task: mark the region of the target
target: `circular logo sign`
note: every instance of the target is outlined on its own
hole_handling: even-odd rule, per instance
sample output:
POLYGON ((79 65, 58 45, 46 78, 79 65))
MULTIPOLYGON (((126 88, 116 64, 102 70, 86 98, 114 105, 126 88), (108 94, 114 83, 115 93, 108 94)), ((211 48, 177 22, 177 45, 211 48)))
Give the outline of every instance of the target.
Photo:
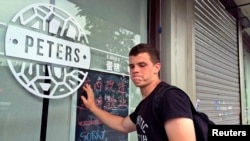
POLYGON ((88 42, 86 35, 84 31, 76 20, 69 14, 63 10, 51 4, 33 4, 19 11, 13 18, 7 28, 5 42, 5 55, 15 59, 7 60, 10 70, 18 82, 26 89, 34 95, 45 98, 63 98, 77 91, 87 77, 88 72, 86 72, 90 66, 90 47, 87 46, 88 42))

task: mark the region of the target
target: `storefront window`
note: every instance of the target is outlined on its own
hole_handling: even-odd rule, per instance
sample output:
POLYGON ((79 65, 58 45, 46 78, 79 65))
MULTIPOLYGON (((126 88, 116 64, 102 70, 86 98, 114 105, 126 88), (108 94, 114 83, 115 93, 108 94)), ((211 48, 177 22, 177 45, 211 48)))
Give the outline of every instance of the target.
POLYGON ((131 82, 129 77, 128 60, 128 54, 131 47, 140 42, 146 42, 147 36, 147 0, 141 0, 137 1, 131 0, 107 0, 103 1, 95 0, 28 0, 24 1, 20 0, 14 0, 10 1, 1 1, 0 5, 2 13, 0 17, 0 116, 0 141, 25 141, 30 140, 34 141, 38 140, 43 141, 98 141, 137 140, 136 134, 122 134, 112 130, 104 125, 93 115, 86 109, 78 97, 83 93, 81 87, 84 83, 90 83, 94 90, 97 102, 101 108, 115 114, 126 116, 132 111, 141 99, 139 91, 131 82))

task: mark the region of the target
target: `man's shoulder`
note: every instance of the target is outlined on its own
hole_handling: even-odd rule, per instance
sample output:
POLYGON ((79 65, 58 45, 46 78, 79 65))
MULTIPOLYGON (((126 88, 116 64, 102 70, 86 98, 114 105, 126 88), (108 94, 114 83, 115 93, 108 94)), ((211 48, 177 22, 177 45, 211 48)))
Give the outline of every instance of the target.
MULTIPOLYGON (((170 95, 174 94, 183 95, 183 94, 186 95, 186 92, 185 92, 180 88, 174 85, 171 85, 171 84, 164 81, 161 81, 158 86, 158 92, 161 93, 157 96, 160 97, 163 95, 170 95)), ((176 96, 178 95, 174 95, 176 96)))

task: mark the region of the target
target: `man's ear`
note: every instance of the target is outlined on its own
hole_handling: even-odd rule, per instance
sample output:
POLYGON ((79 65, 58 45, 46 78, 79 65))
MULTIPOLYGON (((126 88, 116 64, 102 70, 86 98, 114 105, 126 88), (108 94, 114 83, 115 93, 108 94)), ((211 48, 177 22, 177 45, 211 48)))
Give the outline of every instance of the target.
POLYGON ((161 64, 160 63, 156 63, 155 66, 155 72, 153 73, 158 74, 161 68, 161 64))

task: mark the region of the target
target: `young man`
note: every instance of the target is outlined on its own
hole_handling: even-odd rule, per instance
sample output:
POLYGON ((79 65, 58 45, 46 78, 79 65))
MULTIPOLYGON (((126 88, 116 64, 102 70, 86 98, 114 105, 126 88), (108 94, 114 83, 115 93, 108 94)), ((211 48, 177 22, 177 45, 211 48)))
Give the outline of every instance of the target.
POLYGON ((157 91, 160 87, 164 87, 167 85, 165 82, 161 81, 158 75, 161 67, 159 55, 156 49, 147 44, 139 44, 132 48, 129 54, 129 65, 131 78, 135 86, 139 87, 142 95, 142 100, 133 112, 128 116, 124 118, 116 115, 113 115, 101 109, 95 104, 95 100, 92 88, 87 83, 83 88, 87 94, 87 100, 83 95, 81 98, 86 107, 94 114, 105 124, 111 128, 118 131, 128 133, 137 130, 138 137, 138 141, 195 141, 195 132, 192 117, 191 104, 187 96, 184 95, 181 91, 173 89, 168 91, 164 95, 162 99, 163 103, 160 103, 161 110, 160 114, 158 111, 159 118, 161 122, 157 121, 153 114, 153 108, 152 108, 154 96, 158 94, 157 91))

